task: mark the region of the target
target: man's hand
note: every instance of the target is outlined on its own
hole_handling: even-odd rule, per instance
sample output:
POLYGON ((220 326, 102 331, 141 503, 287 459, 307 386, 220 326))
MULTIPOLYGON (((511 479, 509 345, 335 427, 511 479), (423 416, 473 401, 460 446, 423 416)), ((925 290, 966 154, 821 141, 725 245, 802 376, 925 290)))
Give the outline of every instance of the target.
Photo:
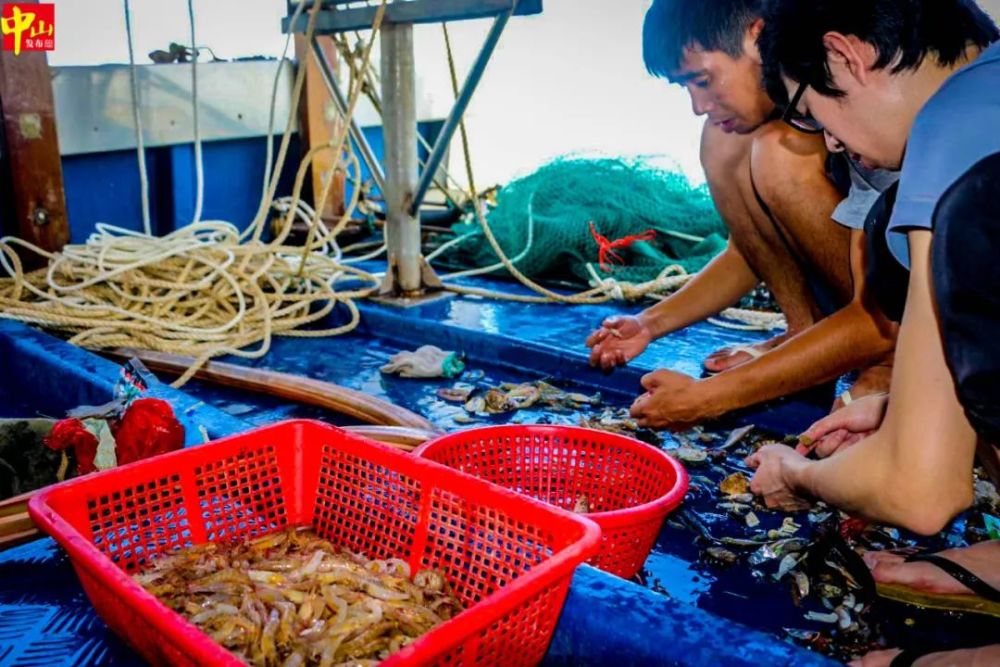
POLYGON ((820 458, 826 458, 841 450, 853 445, 875 432, 882 423, 888 403, 888 394, 877 394, 862 398, 818 421, 800 436, 800 443, 795 450, 805 456, 814 451, 820 458))
POLYGON ((715 415, 707 414, 704 402, 698 389, 698 381, 687 375, 666 370, 660 370, 645 375, 640 382, 647 392, 635 400, 630 411, 640 426, 648 428, 681 430, 715 415))
POLYGON ((811 503, 796 494, 792 482, 795 472, 810 464, 802 455, 786 445, 775 444, 765 446, 747 458, 746 463, 756 471, 750 483, 750 489, 754 494, 762 496, 768 508, 791 512, 809 508, 811 503))
POLYGON ((605 320, 600 328, 589 336, 586 343, 591 349, 590 364, 608 370, 625 365, 644 351, 653 339, 652 333, 646 324, 638 317, 629 316, 627 317, 613 317, 605 320))

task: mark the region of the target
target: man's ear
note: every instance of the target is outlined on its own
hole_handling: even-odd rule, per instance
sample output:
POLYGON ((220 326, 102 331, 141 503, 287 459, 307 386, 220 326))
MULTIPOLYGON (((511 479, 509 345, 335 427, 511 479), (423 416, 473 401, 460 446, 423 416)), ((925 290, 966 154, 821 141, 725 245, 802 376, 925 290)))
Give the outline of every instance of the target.
POLYGON ((751 58, 755 63, 760 64, 762 60, 760 54, 757 42, 764 25, 763 19, 757 19, 748 28, 744 38, 743 49, 744 54, 751 58))
POLYGON ((837 79, 846 76, 862 86, 867 84, 872 67, 877 59, 877 55, 873 46, 859 39, 855 36, 846 36, 837 32, 829 32, 824 35, 823 41, 826 51, 829 69, 836 85, 837 79))

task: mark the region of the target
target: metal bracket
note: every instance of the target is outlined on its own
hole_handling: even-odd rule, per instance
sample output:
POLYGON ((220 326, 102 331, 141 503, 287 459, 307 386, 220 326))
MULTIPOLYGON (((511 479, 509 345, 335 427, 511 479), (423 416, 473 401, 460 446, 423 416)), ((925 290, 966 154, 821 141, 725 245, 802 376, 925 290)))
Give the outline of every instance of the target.
MULTIPOLYGON (((386 239, 390 261, 379 294, 411 298, 428 291, 441 291, 444 287, 420 253, 419 210, 446 154, 455 133, 511 16, 540 13, 543 0, 389 0, 383 22, 381 47, 383 132, 385 143, 385 168, 383 172, 358 125, 351 119, 348 130, 386 201, 386 239), (412 25, 416 23, 443 22, 494 16, 493 24, 421 172, 418 165, 415 101, 415 85, 412 25)), ((315 35, 323 35, 370 28, 383 0, 323 0, 314 23, 315 35)), ((348 103, 336 80, 332 67, 314 37, 311 46, 327 87, 342 116, 346 117, 348 103)), ((293 25, 291 18, 297 4, 289 0, 289 16, 283 22, 284 31, 304 32, 309 18, 301 15, 293 25)))
POLYGON ((511 9, 497 16, 472 67, 449 115, 437 138, 433 150, 426 163, 412 201, 410 211, 412 215, 417 213, 432 183, 434 176, 444 157, 478 84, 506 26, 515 10, 511 9))
MULTIPOLYGON (((391 0, 387 5, 384 23, 435 23, 486 18, 513 11, 514 15, 529 15, 542 13, 542 0, 391 0)), ((315 27, 316 34, 328 34, 369 29, 373 23, 374 16, 382 0, 371 0, 364 2, 357 0, 326 0, 317 16, 315 27)), ((283 32, 305 32, 309 17, 304 12, 293 26, 291 19, 298 1, 292 0, 288 3, 288 15, 282 21, 283 32)))

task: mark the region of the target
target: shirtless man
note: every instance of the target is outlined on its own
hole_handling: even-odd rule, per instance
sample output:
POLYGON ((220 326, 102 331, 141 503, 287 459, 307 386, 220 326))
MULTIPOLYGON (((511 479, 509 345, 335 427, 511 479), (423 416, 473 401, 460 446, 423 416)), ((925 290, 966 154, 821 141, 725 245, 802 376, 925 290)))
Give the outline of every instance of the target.
POLYGON ((654 0, 644 24, 644 56, 649 72, 687 87, 695 114, 708 116, 702 139, 701 159, 713 199, 730 232, 729 247, 676 294, 634 317, 609 318, 588 340, 592 364, 608 369, 628 363, 644 351, 651 341, 729 308, 763 280, 787 318, 787 333, 763 344, 717 352, 704 361, 706 369, 719 375, 701 380, 663 369, 647 375, 641 383, 648 392, 636 400, 631 411, 645 427, 678 428, 830 381, 851 370, 865 369, 852 391, 855 398, 886 389, 890 368, 881 364, 894 347, 895 326, 864 298, 864 218, 879 193, 864 171, 842 159, 839 180, 828 171, 828 154, 822 134, 806 135, 775 119, 775 106, 762 86, 761 60, 755 43, 762 27, 760 0, 654 0))

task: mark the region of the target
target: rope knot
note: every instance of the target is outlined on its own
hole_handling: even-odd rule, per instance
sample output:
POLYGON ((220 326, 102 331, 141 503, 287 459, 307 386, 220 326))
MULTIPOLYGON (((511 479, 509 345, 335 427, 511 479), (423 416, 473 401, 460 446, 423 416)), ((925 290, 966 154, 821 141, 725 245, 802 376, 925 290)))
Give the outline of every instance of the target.
POLYGON ((640 234, 627 236, 623 238, 611 241, 597 231, 595 224, 591 220, 590 225, 591 234, 598 246, 598 259, 601 270, 610 273, 614 268, 610 266, 611 262, 621 265, 625 265, 625 261, 615 250, 629 247, 636 242, 654 240, 657 233, 653 230, 648 230, 640 234))

